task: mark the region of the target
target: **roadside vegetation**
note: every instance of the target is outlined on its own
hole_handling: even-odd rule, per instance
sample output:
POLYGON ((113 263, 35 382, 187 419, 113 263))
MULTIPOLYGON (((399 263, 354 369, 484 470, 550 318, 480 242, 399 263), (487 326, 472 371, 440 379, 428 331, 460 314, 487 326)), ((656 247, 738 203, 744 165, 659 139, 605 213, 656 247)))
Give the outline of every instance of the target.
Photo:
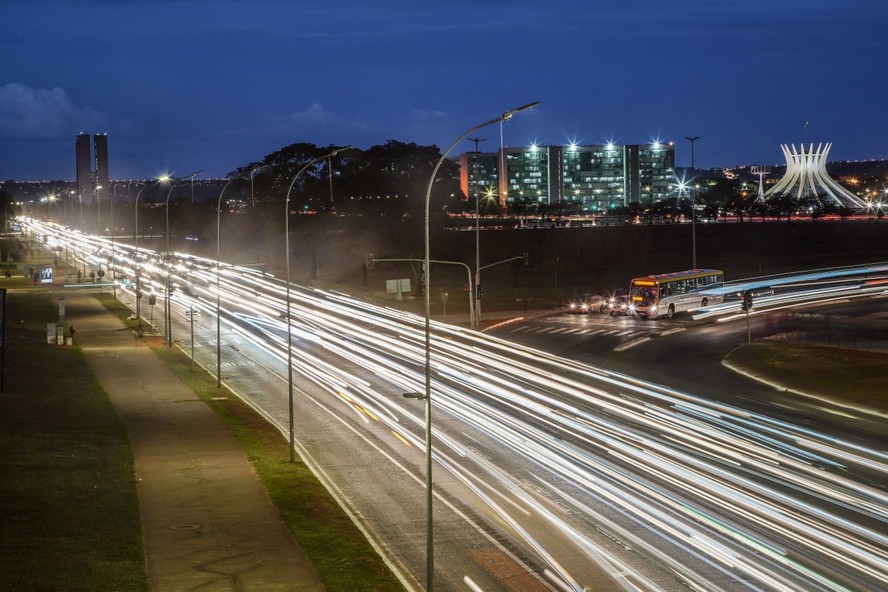
MULTIPOLYGON (((148 590, 131 446, 124 426, 98 381, 94 378, 79 348, 47 344, 47 324, 58 318, 58 305, 48 294, 38 289, 8 292, 8 327, 3 390, 0 397, 0 506, 4 509, 0 532, 0 569, 3 590, 148 590)), ((25 285, 20 276, 13 283, 25 285)))
MULTIPOLYGON (((132 453, 125 427, 77 347, 60 347, 46 344, 46 323, 57 319, 57 305, 48 294, 37 288, 10 291, 4 392, 0 394, 0 498, 5 518, 0 524, 0 572, 5 590, 148 590, 148 583, 141 537, 132 453)), ((230 425, 278 509, 316 569, 328 592, 400 590, 401 584, 352 521, 302 462, 290 463, 288 443, 276 427, 227 390, 217 391, 214 378, 201 369, 193 370, 184 351, 157 347, 155 351, 208 406, 230 425)), ((888 392, 883 388, 888 374, 888 355, 795 344, 755 344, 734 353, 739 361, 774 380, 857 405, 888 411, 888 392)), ((498 280, 513 291, 485 300, 485 309, 523 306, 549 275, 532 269, 502 267, 498 280)), ((459 290, 464 280, 455 274, 446 314, 453 314, 469 296, 459 290)), ((111 312, 126 320, 131 311, 107 293, 96 295, 111 312)), ((551 281, 558 292, 564 289, 566 272, 556 261, 551 281)), ((27 288, 28 281, 20 276, 0 279, 0 287, 27 288)), ((378 269, 370 278, 380 281, 386 269, 378 269)), ((504 249, 503 258, 515 249, 504 249)), ((547 267, 542 257, 537 265, 547 267)))
MULTIPOLYGON (((152 349, 190 389, 228 424, 243 447, 248 458, 289 528, 312 563, 328 592, 353 592, 387 590, 403 590, 403 587, 362 533, 303 462, 290 463, 288 442, 277 428, 227 389, 217 390, 215 378, 200 368, 191 369, 191 359, 178 348, 169 349, 160 345, 152 349)), ((109 294, 96 295, 110 311, 124 319, 132 312, 109 294)))
MULTIPOLYGON (((0 523, 0 571, 3 590, 150 590, 143 548, 132 448, 125 427, 101 386, 91 372, 79 347, 48 345, 46 323, 58 320, 58 302, 38 287, 29 288, 29 281, 11 264, 0 264, 0 286, 9 289, 7 342, 4 373, 4 389, 0 396, 0 504, 5 518, 0 523), (16 275, 5 278, 7 268, 16 275)), ((279 511, 313 564, 328 592, 403 590, 402 585, 352 521, 302 462, 290 463, 288 443, 276 428, 227 390, 216 391, 214 378, 201 370, 192 371, 190 361, 181 350, 153 349, 233 430, 279 511)), ((95 296, 132 329, 137 322, 126 319, 132 312, 108 293, 95 296)))
POLYGON ((731 355, 731 360, 757 375, 800 391, 826 397, 853 406, 863 407, 888 413, 888 390, 884 387, 888 379, 888 354, 813 345, 775 342, 745 346, 731 355))

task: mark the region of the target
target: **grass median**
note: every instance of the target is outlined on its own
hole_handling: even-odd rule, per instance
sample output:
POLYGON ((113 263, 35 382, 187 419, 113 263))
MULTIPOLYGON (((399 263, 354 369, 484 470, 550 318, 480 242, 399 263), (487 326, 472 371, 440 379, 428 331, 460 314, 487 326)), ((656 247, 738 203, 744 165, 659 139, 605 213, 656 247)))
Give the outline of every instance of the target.
POLYGON ((47 344, 47 323, 58 318, 58 305, 45 291, 9 291, 4 378, 4 392, 0 394, 0 504, 3 518, 0 530, 0 571, 3 590, 149 590, 144 558, 132 452, 126 429, 78 348, 47 344))
POLYGON ((762 352, 760 362, 777 371, 791 373, 802 385, 802 390, 826 391, 850 404, 860 405, 884 412, 888 411, 888 391, 885 386, 888 375, 888 355, 882 353, 812 345, 790 344, 773 344, 762 352))
MULTIPOLYGON (((190 389, 230 426, 270 496, 305 553, 311 561, 328 592, 392 591, 405 589, 357 527, 306 465, 297 458, 297 463, 289 463, 289 445, 279 430, 251 407, 225 388, 217 391, 215 378, 199 368, 191 370, 191 359, 181 349, 160 346, 152 348, 190 389)), ((105 293, 97 297, 113 312, 125 320, 131 311, 105 293)))
POLYGON ((803 344, 776 342, 761 342, 735 350, 728 359, 731 363, 767 380, 804 392, 822 396, 848 405, 866 408, 884 413, 888 412, 888 391, 884 388, 888 377, 888 354, 876 352, 803 344))

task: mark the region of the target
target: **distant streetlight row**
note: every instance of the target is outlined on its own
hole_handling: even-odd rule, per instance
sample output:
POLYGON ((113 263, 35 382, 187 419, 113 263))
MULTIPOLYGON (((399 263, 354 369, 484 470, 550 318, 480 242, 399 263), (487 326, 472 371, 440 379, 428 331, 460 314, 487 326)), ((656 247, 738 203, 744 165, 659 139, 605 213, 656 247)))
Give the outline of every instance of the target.
MULTIPOLYGON (((490 125, 507 121, 516 114, 537 106, 537 101, 503 112, 500 116, 475 126, 458 137, 442 154, 432 171, 425 198, 424 227, 423 291, 424 295, 425 373, 425 387, 423 393, 407 393, 405 397, 425 400, 426 479, 427 591, 434 592, 434 564, 432 451, 431 338, 430 313, 430 265, 432 261, 430 251, 430 199, 438 171, 446 158, 458 144, 474 132, 490 125)), ((332 151, 308 162, 297 172, 288 188, 285 201, 285 229, 287 356, 290 462, 295 462, 292 331, 289 226, 291 192, 299 178, 310 166, 353 147, 347 146, 332 151)), ((141 307, 141 284, 140 280, 138 207, 142 194, 147 188, 172 181, 166 199, 166 257, 167 275, 166 288, 167 342, 171 347, 170 289, 171 273, 170 266, 172 262, 170 246, 169 205, 171 193, 178 182, 190 177, 193 185, 194 176, 203 171, 198 171, 178 179, 165 175, 142 185, 134 201, 134 229, 136 292, 136 315, 138 323, 138 334, 142 336, 141 307)), ((220 301, 221 229, 221 206, 224 193, 234 179, 228 179, 219 194, 217 206, 216 293, 217 372, 217 388, 221 388, 221 312, 220 301)), ((475 282, 477 287, 480 271, 480 248, 476 234, 476 270, 475 282)), ((262 165, 250 170, 251 192, 251 204, 255 204, 253 189, 253 174, 269 165, 262 165)), ((112 260, 114 246, 112 231, 112 260)), ((82 216, 82 197, 81 193, 81 220, 82 216)), ((476 217, 476 226, 481 221, 476 217)))

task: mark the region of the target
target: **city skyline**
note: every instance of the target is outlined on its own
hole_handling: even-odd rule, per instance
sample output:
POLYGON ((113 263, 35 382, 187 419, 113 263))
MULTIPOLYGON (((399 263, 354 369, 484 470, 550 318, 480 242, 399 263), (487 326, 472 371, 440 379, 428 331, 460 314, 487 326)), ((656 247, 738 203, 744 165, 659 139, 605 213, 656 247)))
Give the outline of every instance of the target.
MULTIPOLYGON (((0 179, 74 179, 76 171, 70 140, 78 133, 109 134, 110 178, 147 178, 162 172, 182 174, 200 169, 217 178, 290 144, 300 142, 368 147, 392 140, 444 147, 464 130, 507 109, 539 99, 540 106, 485 134, 484 150, 530 145, 675 142, 677 168, 690 165, 689 137, 699 136, 694 155, 699 168, 782 163, 781 144, 832 142, 835 160, 888 158, 884 143, 888 122, 868 115, 880 107, 876 84, 887 44, 880 30, 888 18, 888 6, 874 0, 793 0, 775 5, 756 0, 737 6, 686 0, 664 6, 652 0, 610 5, 569 0, 553 6, 521 1, 474 4, 459 0, 441 7, 391 1, 372 6, 347 0, 309 7, 280 1, 215 3, 197 2, 51 2, 52 10, 31 2, 2 2, 8 20, 17 24, 0 43, 4 74, 0 81, 0 179)), ((468 141, 456 153, 474 149, 468 141)))

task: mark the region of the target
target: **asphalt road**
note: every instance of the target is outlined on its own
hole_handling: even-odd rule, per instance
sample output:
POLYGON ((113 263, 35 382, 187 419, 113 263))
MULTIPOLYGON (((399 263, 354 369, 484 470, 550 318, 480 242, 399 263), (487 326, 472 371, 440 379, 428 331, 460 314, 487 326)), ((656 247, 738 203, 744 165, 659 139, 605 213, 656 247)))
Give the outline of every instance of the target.
MULTIPOLYGON (((779 587, 804 591, 836 589, 883 590, 888 583, 888 495, 867 476, 888 474, 886 453, 765 415, 742 412, 700 396, 695 388, 710 387, 698 377, 711 365, 674 345, 683 333, 665 335, 623 352, 631 377, 614 374, 611 361, 594 367, 517 344, 435 323, 431 340, 435 439, 435 560, 438 590, 652 589, 682 590, 691 582, 699 589, 730 591, 779 587), (670 366, 694 388, 679 392, 647 381, 638 373, 648 360, 660 372, 670 366), (662 341, 662 350, 656 355, 645 349, 662 341)), ((425 554, 423 404, 400 395, 423 390, 423 324, 414 317, 334 294, 299 288, 291 293, 292 328, 282 323, 282 286, 278 280, 223 271, 223 380, 287 432, 286 339, 292 334, 296 382, 294 424, 299 450, 412 588, 423 581, 425 554)), ((195 320, 195 355, 203 366, 215 371, 215 312, 215 270, 200 263, 176 272, 177 291, 205 304, 195 320)), ((675 326, 661 320, 638 326, 633 319, 566 319, 556 340, 569 349, 581 351, 574 343, 615 344, 675 326)), ((529 339, 552 340, 552 320, 526 331, 529 339)), ((715 329, 702 349, 713 357, 722 339, 715 329)), ((147 264, 143 281, 157 289, 162 279, 147 264)), ((174 328, 188 352, 190 331, 174 328)), ((520 334, 519 325, 502 331, 520 334)))
MULTIPOLYGON (((695 321, 688 315, 679 315, 672 319, 647 320, 630 317, 612 317, 606 314, 576 315, 564 314, 505 326, 496 334, 565 357, 575 359, 729 404, 772 415, 784 420, 812 426, 831 434, 859 439, 868 445, 886 448, 888 441, 884 418, 854 411, 822 400, 812 400, 778 390, 729 369, 720 363, 729 353, 747 342, 747 327, 743 320, 721 323, 695 321)), ((888 330, 888 298, 868 298, 829 306, 815 305, 750 318, 750 333, 754 341, 799 333, 810 340, 832 345, 885 347, 886 340, 877 341, 870 338, 874 333, 888 330)))

